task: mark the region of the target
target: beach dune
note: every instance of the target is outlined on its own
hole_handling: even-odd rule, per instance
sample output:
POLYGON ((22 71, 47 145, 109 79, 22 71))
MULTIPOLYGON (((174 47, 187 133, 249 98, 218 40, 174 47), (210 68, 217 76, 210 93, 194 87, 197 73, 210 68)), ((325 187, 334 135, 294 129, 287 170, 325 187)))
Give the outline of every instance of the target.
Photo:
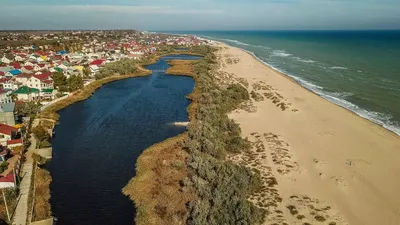
POLYGON ((218 55, 222 63, 221 71, 228 74, 236 80, 246 80, 252 97, 253 110, 238 110, 229 115, 241 126, 243 135, 251 140, 257 140, 266 148, 266 154, 260 162, 276 179, 278 183, 275 187, 282 199, 276 208, 277 213, 282 214, 287 224, 302 224, 306 222, 313 224, 342 224, 353 224, 357 225, 374 224, 396 225, 400 223, 400 137, 359 116, 326 100, 304 88, 288 77, 276 71, 255 59, 252 55, 238 48, 219 43, 220 50, 218 55), (314 210, 316 204, 326 204, 323 215, 318 218, 320 210, 314 210), (227 58, 235 58, 234 62, 227 58), (294 201, 299 198, 306 200, 294 201))

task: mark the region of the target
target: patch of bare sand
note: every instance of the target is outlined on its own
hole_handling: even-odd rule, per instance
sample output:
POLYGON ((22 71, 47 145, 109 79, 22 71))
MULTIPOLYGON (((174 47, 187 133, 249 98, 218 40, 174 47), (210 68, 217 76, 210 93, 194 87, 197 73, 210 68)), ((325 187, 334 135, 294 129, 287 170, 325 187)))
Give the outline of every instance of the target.
POLYGON ((244 104, 245 106, 229 115, 240 124, 244 136, 254 142, 252 151, 232 156, 228 159, 244 165, 259 170, 263 178, 264 184, 262 191, 248 198, 259 207, 267 210, 266 224, 383 224, 400 224, 400 183, 400 138, 383 128, 325 100, 305 89, 292 80, 268 67, 240 49, 221 44, 221 49, 218 55, 222 62, 220 72, 228 76, 231 82, 245 82, 253 100, 244 104), (237 59, 235 63, 227 64, 224 56, 237 59))

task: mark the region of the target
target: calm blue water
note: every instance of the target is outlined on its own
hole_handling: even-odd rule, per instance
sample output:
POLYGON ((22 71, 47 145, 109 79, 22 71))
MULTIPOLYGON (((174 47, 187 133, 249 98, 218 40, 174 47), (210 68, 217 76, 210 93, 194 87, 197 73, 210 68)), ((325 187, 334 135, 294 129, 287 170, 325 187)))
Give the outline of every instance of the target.
MULTIPOLYGON (((104 85, 89 99, 72 105, 60 111, 60 125, 55 128, 56 135, 52 142, 53 146, 53 158, 48 168, 52 176, 51 191, 51 202, 53 214, 58 220, 58 225, 86 225, 133 224, 135 213, 133 204, 127 197, 122 194, 121 190, 135 174, 136 162, 138 157, 147 147, 184 132, 186 128, 173 126, 172 123, 178 121, 187 121, 187 113, 186 109, 190 102, 184 97, 193 91, 194 82, 190 77, 174 76, 169 76, 161 72, 155 72, 150 76, 123 80, 104 85)), ((146 68, 153 70, 162 70, 168 67, 166 59, 196 59, 200 57, 177 55, 163 58, 156 63, 146 68)))
POLYGON ((260 31, 237 31, 235 32, 184 32, 212 39, 222 41, 234 46, 250 51, 265 63, 293 78, 302 85, 330 101, 354 112, 361 116, 381 125, 390 130, 400 135, 400 31, 260 31))

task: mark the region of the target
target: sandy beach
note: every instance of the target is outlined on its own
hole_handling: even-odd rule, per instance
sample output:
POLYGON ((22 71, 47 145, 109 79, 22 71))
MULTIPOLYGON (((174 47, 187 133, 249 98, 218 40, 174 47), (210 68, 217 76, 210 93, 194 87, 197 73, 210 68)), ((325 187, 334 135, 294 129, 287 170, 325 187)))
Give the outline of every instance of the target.
POLYGON ((400 224, 400 169, 400 137, 371 122, 312 93, 289 78, 265 65, 243 50, 220 43, 218 55, 223 63, 218 75, 232 81, 244 83, 253 97, 246 107, 231 113, 230 117, 240 124, 244 136, 254 143, 253 153, 231 156, 232 160, 243 164, 247 154, 253 155, 251 166, 260 170, 265 182, 272 184, 256 197, 249 198, 268 210, 265 224, 349 224, 354 225, 377 224, 393 225, 400 224), (275 199, 274 204, 266 206, 271 199, 275 199), (275 180, 275 184, 270 183, 275 180))

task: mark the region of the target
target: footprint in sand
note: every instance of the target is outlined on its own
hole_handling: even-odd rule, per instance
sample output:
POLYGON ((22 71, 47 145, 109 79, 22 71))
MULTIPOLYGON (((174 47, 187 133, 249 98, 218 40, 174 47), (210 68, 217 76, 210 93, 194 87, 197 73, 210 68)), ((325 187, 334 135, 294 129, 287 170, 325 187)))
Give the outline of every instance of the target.
POLYGON ((343 178, 342 177, 332 176, 331 178, 340 188, 344 188, 348 186, 347 185, 343 178))

